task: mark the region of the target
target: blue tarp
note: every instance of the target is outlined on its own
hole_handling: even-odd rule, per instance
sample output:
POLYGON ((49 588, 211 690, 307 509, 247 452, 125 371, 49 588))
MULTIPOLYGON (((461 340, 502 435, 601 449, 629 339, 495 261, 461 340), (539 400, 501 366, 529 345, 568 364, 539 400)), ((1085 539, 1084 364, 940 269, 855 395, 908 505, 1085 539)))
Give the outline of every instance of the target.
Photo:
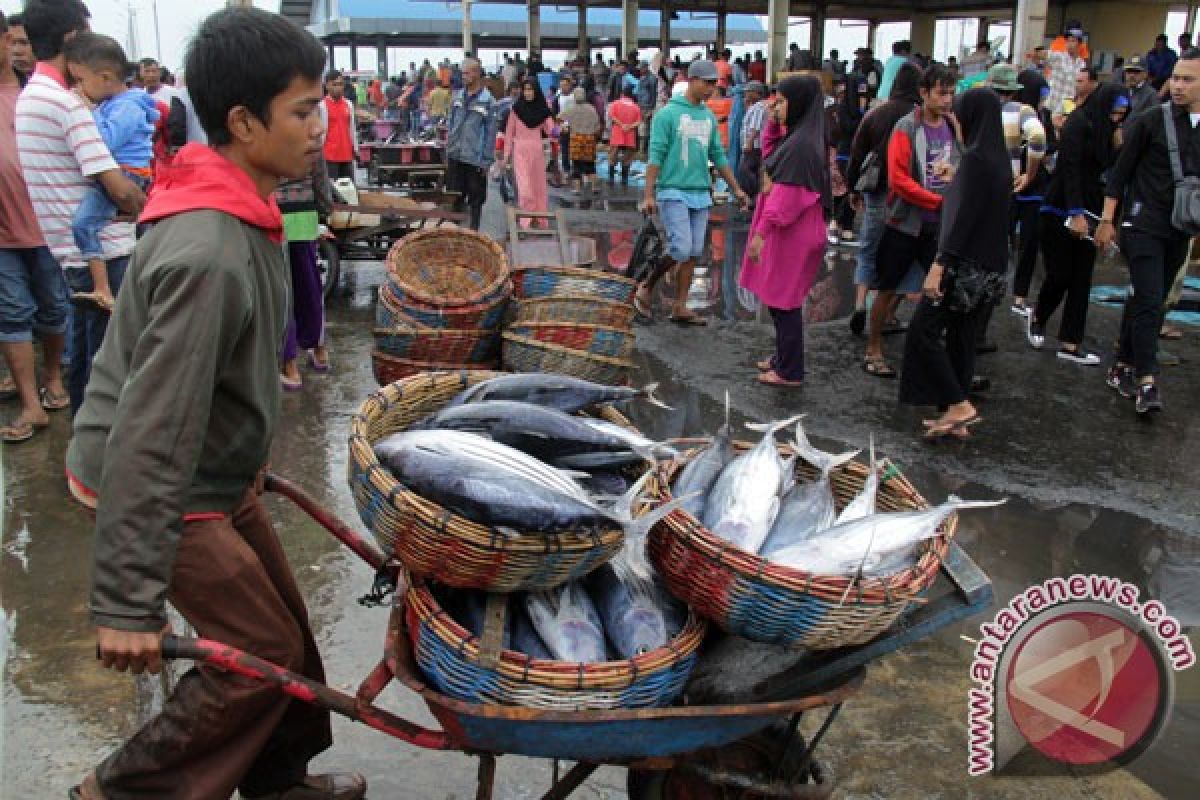
MULTIPOLYGON (((1124 286, 1101 285, 1092 287, 1090 297, 1092 302, 1112 307, 1120 307, 1124 302, 1128 287, 1124 286)), ((1173 311, 1167 314, 1167 320, 1175 323, 1193 326, 1200 326, 1200 312, 1190 311, 1173 311)), ((1192 290, 1200 290, 1200 278, 1188 277, 1185 281, 1185 287, 1192 290)))

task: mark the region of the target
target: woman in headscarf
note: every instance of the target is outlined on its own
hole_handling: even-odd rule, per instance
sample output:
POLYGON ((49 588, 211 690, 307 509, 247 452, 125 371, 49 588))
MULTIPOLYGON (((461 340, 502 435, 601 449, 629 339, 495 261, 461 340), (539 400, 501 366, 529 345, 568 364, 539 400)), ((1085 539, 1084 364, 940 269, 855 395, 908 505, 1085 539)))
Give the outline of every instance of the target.
MULTIPOLYGON (((1051 165, 1054 161, 1057 150, 1057 138, 1049 110, 1042 107, 1049 92, 1049 85, 1038 70, 1030 69, 1022 72, 1018 77, 1021 88, 1016 95, 1016 101, 1037 111, 1047 137, 1046 152, 1036 173, 1029 184, 1014 196, 1012 220, 1014 227, 1019 227, 1020 234, 1013 286, 1013 313, 1028 315, 1027 298, 1035 269, 1040 241, 1040 211, 1049 182, 1051 165)), ((1029 158, 1025 152, 1022 157, 1029 158)))
POLYGON ((779 96, 764 131, 763 146, 766 181, 756 207, 738 284, 754 293, 770 311, 777 332, 774 356, 759 363, 759 381, 770 386, 800 387, 804 377, 803 304, 823 263, 826 242, 825 211, 830 202, 830 178, 826 144, 824 95, 820 82, 812 76, 792 76, 779 83, 779 96))
POLYGON ((506 124, 503 155, 499 163, 500 171, 512 164, 517 188, 517 205, 522 211, 543 212, 548 211, 548 193, 543 138, 551 136, 554 126, 552 113, 536 79, 528 78, 521 83, 521 94, 514 102, 506 124))
POLYGON ((1130 107, 1130 90, 1117 84, 1105 83, 1066 119, 1060 140, 1056 168, 1047 190, 1041 214, 1041 246, 1046 273, 1035 305, 1027 319, 1027 340, 1033 349, 1042 349, 1046 325, 1060 304, 1064 304, 1058 335, 1060 346, 1057 358, 1080 365, 1093 366, 1101 364, 1099 356, 1082 349, 1086 324, 1096 252, 1093 235, 1104 201, 1103 175, 1115 162, 1119 145, 1118 132, 1130 107))
POLYGON ((961 163, 945 194, 937 255, 924 282, 924 296, 913 315, 906 339, 899 391, 901 403, 936 406, 943 412, 941 418, 925 421, 925 438, 936 439, 946 436, 967 437, 971 425, 981 420, 967 395, 974 372, 976 331, 982 311, 1004 294, 1008 255, 1008 216, 1006 204, 1012 189, 1012 168, 1004 139, 1001 100, 990 88, 975 88, 960 96, 955 106, 965 148, 961 163))
POLYGON ((569 150, 574 188, 578 194, 585 185, 591 192, 594 188, 596 173, 595 168, 597 145, 602 128, 601 120, 594 107, 588 102, 585 90, 580 87, 574 90, 573 103, 567 110, 560 114, 560 120, 570 129, 569 150))

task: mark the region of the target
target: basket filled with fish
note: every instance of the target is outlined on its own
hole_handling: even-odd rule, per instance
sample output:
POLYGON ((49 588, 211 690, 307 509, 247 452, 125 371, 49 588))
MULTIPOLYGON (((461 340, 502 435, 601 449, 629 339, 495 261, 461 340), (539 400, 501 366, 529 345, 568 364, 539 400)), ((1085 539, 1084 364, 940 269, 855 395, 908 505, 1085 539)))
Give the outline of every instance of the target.
POLYGON ((636 340, 632 331, 596 324, 568 322, 533 322, 529 323, 513 323, 505 330, 515 335, 539 342, 556 344, 569 349, 613 358, 628 359, 632 354, 636 340))
POLYGON ((650 556, 673 594, 725 631, 758 642, 820 650, 864 644, 885 631, 933 583, 957 525, 957 511, 998 505, 994 502, 966 502, 954 497, 932 508, 906 478, 889 466, 882 478, 872 453, 870 467, 852 460, 858 451, 835 456, 812 447, 797 417, 765 426, 752 426, 765 434, 755 446, 733 443, 728 421, 712 441, 657 471, 650 493, 660 502, 685 494, 681 508, 659 521, 649 540, 650 556), (795 442, 777 443, 776 433, 795 423, 795 442))
POLYGON ((510 280, 507 258, 502 247, 488 236, 464 228, 436 228, 412 233, 399 240, 388 253, 386 261, 390 278, 389 286, 395 298, 403 304, 415 303, 435 307, 470 306, 509 292, 510 280))
POLYGON ((550 342, 540 341, 508 330, 502 334, 502 364, 506 370, 523 373, 553 373, 569 375, 602 384, 617 385, 626 383, 633 364, 628 358, 600 355, 550 342))
POLYGON ((601 298, 620 303, 631 303, 637 284, 632 279, 612 273, 587 268, 553 266, 517 266, 512 270, 513 292, 515 297, 522 300, 555 296, 581 296, 601 298))
POLYGON ((487 658, 482 643, 487 597, 484 592, 445 589, 414 581, 405 598, 406 621, 416 663, 432 686, 445 695, 471 703, 502 704, 561 711, 659 707, 669 705, 680 696, 694 667, 707 625, 659 587, 643 593, 622 583, 607 564, 582 581, 572 581, 552 590, 495 596, 506 610, 499 652, 487 658))
POLYGON ((630 531, 644 537, 655 517, 632 518, 637 498, 625 477, 633 466, 676 455, 676 451, 638 435, 611 403, 641 397, 656 403, 651 387, 639 389, 606 386, 557 375, 510 375, 466 370, 418 375, 386 386, 368 397, 351 423, 349 481, 360 517, 386 551, 397 555, 414 575, 430 576, 447 585, 505 592, 551 588, 588 574, 616 554, 630 531))
POLYGON ((419 361, 434 361, 464 366, 495 366, 499 356, 501 339, 497 332, 478 329, 433 329, 399 326, 391 328, 376 328, 372 331, 376 350, 389 356, 419 361))
POLYGON ((375 327, 382 329, 390 329, 399 327, 464 330, 468 329, 495 330, 501 327, 511 292, 511 285, 506 283, 499 287, 495 293, 475 303, 460 305, 447 305, 423 303, 404 296, 402 290, 397 289, 390 279, 380 287, 377 305, 375 327))
POLYGON ((631 303, 584 295, 552 295, 542 297, 519 300, 513 303, 512 324, 547 322, 576 322, 607 326, 628 331, 632 326, 635 310, 631 303))

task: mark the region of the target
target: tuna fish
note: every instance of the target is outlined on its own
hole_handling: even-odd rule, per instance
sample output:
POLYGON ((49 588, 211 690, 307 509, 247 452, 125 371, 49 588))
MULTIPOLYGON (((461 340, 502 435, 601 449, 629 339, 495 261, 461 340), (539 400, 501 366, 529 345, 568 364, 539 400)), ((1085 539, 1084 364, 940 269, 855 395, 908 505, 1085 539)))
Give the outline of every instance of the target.
POLYGON ((375 447, 377 455, 401 482, 417 493, 469 519, 507 531, 549 532, 567 530, 610 530, 623 524, 625 520, 602 508, 570 477, 516 450, 475 435, 453 431, 411 431, 389 437, 375 447))
POLYGON ((816 480, 810 483, 794 485, 784 496, 779 513, 767 538, 759 549, 761 555, 768 556, 777 551, 795 544, 836 524, 837 514, 829 476, 832 470, 854 458, 859 451, 848 452, 838 455, 826 453, 815 448, 809 442, 801 424, 797 422, 795 449, 800 457, 817 467, 820 472, 816 480))
POLYGON ((515 374, 500 376, 477 384, 465 390, 450 401, 450 406, 489 400, 509 400, 533 403, 572 413, 594 406, 608 405, 615 402, 641 397, 662 408, 670 409, 653 395, 658 384, 650 384, 640 389, 609 386, 559 374, 515 374))
POLYGON ((621 658, 629 659, 664 646, 682 627, 684 615, 681 605, 671 597, 657 580, 646 583, 636 582, 631 585, 619 579, 611 565, 604 565, 589 575, 586 584, 602 620, 609 640, 621 658))
POLYGON ((917 560, 917 543, 936 535, 938 527, 951 514, 963 509, 986 508, 1000 505, 1006 501, 964 501, 952 495, 941 505, 920 511, 879 513, 830 528, 797 544, 773 553, 770 560, 782 565, 820 575, 891 575, 910 566, 917 560))
POLYGON ((515 603, 510 604, 509 617, 511 627, 511 644, 510 648, 533 659, 546 660, 553 660, 553 656, 533 626, 524 603, 515 603))
MULTIPOLYGON (((503 638, 503 648, 522 653, 532 658, 549 660, 553 658, 546 646, 532 626, 522 602, 515 602, 511 599, 516 596, 510 594, 503 638)), ((484 592, 465 590, 458 590, 451 596, 450 603, 456 618, 474 637, 481 637, 485 621, 487 596, 484 592)))
POLYGON ((672 489, 675 496, 695 495, 683 504, 682 508, 697 518, 702 517, 708 496, 721 473, 735 457, 729 420, 730 405, 728 391, 725 395, 725 421, 710 444, 694 456, 684 467, 676 478, 672 489))
POLYGON ((792 418, 761 427, 765 429, 764 436, 756 446, 746 453, 735 458, 721 473, 708 496, 703 515, 703 524, 717 536, 746 551, 756 553, 770 531, 779 509, 781 495, 791 486, 792 480, 784 461, 779 455, 774 436, 776 431, 797 421, 799 417, 792 418))
POLYGON ((602 623, 594 604, 579 582, 572 581, 556 589, 526 595, 525 605, 532 625, 556 660, 577 663, 596 663, 607 661, 606 643, 602 623))
POLYGON ((869 471, 862 490, 842 511, 837 517, 835 525, 839 525, 867 517, 876 513, 877 495, 880 481, 878 466, 875 455, 874 443, 872 434, 869 446, 869 471))

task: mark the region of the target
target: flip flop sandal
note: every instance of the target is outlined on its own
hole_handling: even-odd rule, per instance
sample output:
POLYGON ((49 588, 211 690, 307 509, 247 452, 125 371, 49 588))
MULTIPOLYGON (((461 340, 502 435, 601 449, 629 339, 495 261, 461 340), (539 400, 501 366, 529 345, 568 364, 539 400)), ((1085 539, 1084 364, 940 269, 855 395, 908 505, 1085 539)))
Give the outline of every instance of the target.
POLYGON ((970 434, 969 428, 981 422, 983 417, 976 414, 971 417, 961 420, 955 420, 944 422, 937 420, 923 420, 926 430, 923 436, 926 440, 935 441, 948 436, 953 436, 960 439, 968 438, 970 434))
POLYGON ((12 378, 9 377, 0 383, 0 400, 6 400, 11 399, 17 396, 18 392, 16 385, 12 378))
POLYGON ((52 412, 66 409, 70 407, 70 398, 69 394, 55 395, 50 392, 48 388, 43 387, 39 393, 41 404, 44 409, 52 412))
POLYGON ((7 443, 18 443, 27 441, 35 436, 36 428, 32 423, 27 423, 23 424, 9 424, 0 429, 0 441, 7 443))
POLYGON ((755 367, 760 372, 767 372, 773 370, 774 366, 774 357, 770 357, 756 362, 755 367))
POLYGON ((685 326, 705 326, 709 323, 706 318, 696 315, 688 315, 686 316, 671 316, 670 321, 678 325, 685 326))
POLYGON ((863 363, 863 368, 866 373, 875 377, 890 379, 895 379, 897 375, 896 371, 882 358, 866 358, 863 363))
POLYGON ((73 294, 70 299, 71 304, 79 308, 96 311, 102 313, 111 314, 112 309, 104 304, 94 295, 90 293, 73 294))
POLYGON ((1183 331, 1177 328, 1169 327, 1164 326, 1160 331, 1159 338, 1163 340, 1181 340, 1184 336, 1183 331))
POLYGON ((308 356, 307 361, 309 368, 316 373, 329 373, 331 366, 328 361, 322 363, 317 361, 315 357, 310 353, 308 356))
POLYGON ((767 372, 758 376, 757 381, 762 384, 779 388, 798 388, 803 386, 803 381, 791 381, 781 378, 773 369, 767 372))

